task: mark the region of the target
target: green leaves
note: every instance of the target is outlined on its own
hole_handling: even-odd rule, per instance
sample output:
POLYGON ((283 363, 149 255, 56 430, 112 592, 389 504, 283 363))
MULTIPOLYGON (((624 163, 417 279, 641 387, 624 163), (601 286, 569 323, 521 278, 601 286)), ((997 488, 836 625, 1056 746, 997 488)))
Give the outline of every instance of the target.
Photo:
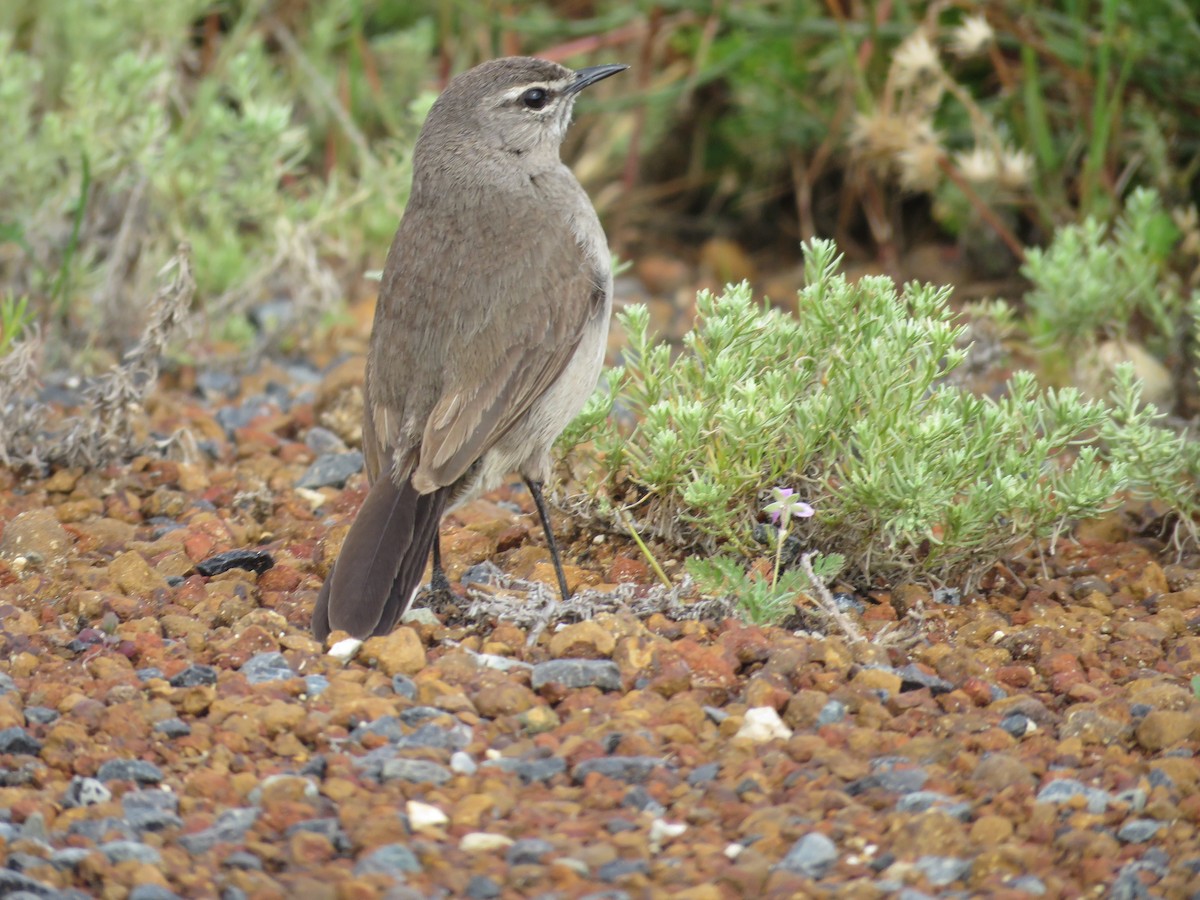
MULTIPOLYGON (((1031 373, 1017 372, 1000 399, 972 395, 945 380, 965 356, 945 288, 908 284, 899 291, 889 278, 864 278, 853 284, 837 273, 838 259, 832 242, 814 241, 804 246, 807 280, 792 317, 756 302, 745 284, 697 296, 698 319, 675 357, 652 338, 645 309, 633 306, 619 317, 630 337, 625 366, 602 403, 592 403, 585 415, 600 475, 592 489, 610 501, 633 487, 645 522, 674 523, 664 534, 708 555, 721 549, 749 558, 770 552, 752 537, 770 487, 787 484, 816 509, 816 516, 791 523, 796 539, 827 554, 841 554, 858 578, 913 575, 945 580, 969 579, 1030 540, 1062 532, 1074 519, 1102 514, 1122 491, 1141 491, 1189 511, 1197 504, 1175 497, 1194 469, 1181 439, 1159 425, 1159 413, 1143 407, 1130 369, 1121 369, 1113 406, 1085 399, 1075 388, 1041 391, 1031 373), (620 410, 633 427, 624 427, 603 409, 620 410)), ((728 560, 689 561, 693 576, 714 588, 736 584, 753 616, 766 615, 796 586, 784 582, 790 571, 757 584, 728 560)))

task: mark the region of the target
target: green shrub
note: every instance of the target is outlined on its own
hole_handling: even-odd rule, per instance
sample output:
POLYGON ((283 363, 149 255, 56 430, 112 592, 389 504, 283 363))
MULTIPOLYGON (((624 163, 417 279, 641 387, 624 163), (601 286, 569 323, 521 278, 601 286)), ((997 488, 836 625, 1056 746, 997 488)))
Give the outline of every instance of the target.
POLYGON ((1182 453, 1183 439, 1156 425, 1157 411, 1139 409, 1138 386, 1123 367, 1116 412, 1101 402, 1085 401, 1075 389, 1040 391, 1031 373, 1016 373, 999 401, 974 395, 943 380, 964 358, 944 289, 909 283, 900 293, 887 277, 867 277, 853 284, 837 273, 839 261, 832 242, 814 241, 804 247, 807 286, 799 293, 794 317, 755 302, 746 284, 698 296, 698 318, 677 358, 649 333, 647 310, 634 305, 619 316, 630 341, 624 367, 610 373, 610 389, 595 395, 564 441, 593 440, 592 502, 601 514, 616 504, 639 519, 639 528, 692 553, 770 556, 775 548, 754 539, 766 493, 777 485, 793 488, 817 513, 792 527, 802 544, 844 557, 856 579, 911 577, 968 581, 1032 539, 1062 534, 1074 520, 1111 510, 1121 491, 1137 490, 1167 499, 1196 471, 1195 454, 1182 453), (619 426, 621 418, 633 419, 632 430, 619 426))
POLYGON ((1089 216, 1081 223, 1060 228, 1047 248, 1029 248, 1023 273, 1034 285, 1024 298, 1031 315, 1031 331, 1037 344, 1070 353, 1102 337, 1126 339, 1140 318, 1144 322, 1143 333, 1152 347, 1164 356, 1177 336, 1184 309, 1184 298, 1180 286, 1167 267, 1181 234, 1163 208, 1156 192, 1139 188, 1130 195, 1124 211, 1112 228, 1089 216))

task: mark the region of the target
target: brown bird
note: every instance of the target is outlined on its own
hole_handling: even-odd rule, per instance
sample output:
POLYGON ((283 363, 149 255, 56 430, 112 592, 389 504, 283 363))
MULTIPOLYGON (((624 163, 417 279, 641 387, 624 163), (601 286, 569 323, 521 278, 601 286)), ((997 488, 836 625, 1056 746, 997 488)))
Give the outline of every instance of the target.
POLYGON ((611 260, 604 231, 586 194, 559 154, 579 91, 628 67, 606 64, 575 71, 546 60, 518 57, 489 61, 454 78, 433 105, 414 149, 412 193, 386 261, 369 347, 363 444, 370 489, 314 608, 312 630, 320 641, 337 628, 361 639, 393 629, 416 595, 432 548, 435 588, 448 588, 441 565, 438 529, 443 514, 517 471, 532 491, 565 600, 568 592, 541 488, 550 471, 549 448, 595 388, 606 347, 612 296, 611 260))

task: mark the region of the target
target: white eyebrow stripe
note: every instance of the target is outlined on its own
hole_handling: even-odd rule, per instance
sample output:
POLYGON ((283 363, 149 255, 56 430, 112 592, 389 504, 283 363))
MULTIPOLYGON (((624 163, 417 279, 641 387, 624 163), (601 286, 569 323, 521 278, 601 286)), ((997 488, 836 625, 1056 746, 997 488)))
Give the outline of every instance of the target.
POLYGON ((558 93, 565 89, 571 80, 558 80, 556 81, 538 81, 532 82, 512 88, 505 92, 502 96, 505 101, 516 100, 527 91, 533 88, 539 88, 551 93, 558 93))

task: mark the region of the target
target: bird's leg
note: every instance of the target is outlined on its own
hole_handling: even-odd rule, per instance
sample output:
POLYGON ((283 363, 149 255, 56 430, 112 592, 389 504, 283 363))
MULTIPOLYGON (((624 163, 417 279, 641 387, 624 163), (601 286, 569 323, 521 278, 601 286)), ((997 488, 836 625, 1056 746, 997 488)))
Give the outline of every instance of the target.
POLYGON ((440 545, 440 532, 436 532, 432 553, 432 570, 430 587, 431 593, 451 593, 451 586, 442 564, 440 545))
POLYGON ((540 481, 535 481, 523 476, 525 483, 533 496, 551 555, 557 578, 563 602, 567 602, 569 595, 565 574, 563 569, 542 490, 544 484, 540 481))

